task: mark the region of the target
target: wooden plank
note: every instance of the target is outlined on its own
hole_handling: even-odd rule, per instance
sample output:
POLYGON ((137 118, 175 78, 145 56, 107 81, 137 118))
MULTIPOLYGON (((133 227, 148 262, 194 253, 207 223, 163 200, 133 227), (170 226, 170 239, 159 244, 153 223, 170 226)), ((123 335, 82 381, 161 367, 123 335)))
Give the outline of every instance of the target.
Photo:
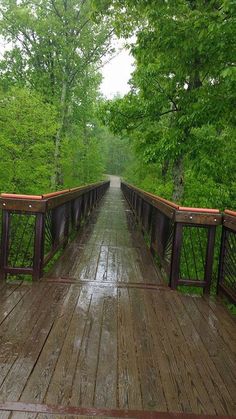
POLYGON ((116 283, 117 281, 118 260, 117 253, 118 253, 116 248, 112 247, 109 247, 108 251, 107 266, 107 274, 105 280, 116 283))
POLYGON ((209 214, 190 211, 177 210, 175 213, 175 221, 179 223, 187 224, 192 225, 192 224, 203 225, 221 225, 222 223, 222 214, 217 213, 213 214, 209 213, 209 214))
POLYGON ((222 304, 218 306, 218 310, 214 311, 209 303, 209 298, 195 298, 193 300, 202 315, 206 321, 206 322, 210 324, 216 334, 222 339, 229 350, 236 357, 236 341, 235 328, 236 324, 235 320, 229 313, 227 309, 222 306, 222 304))
POLYGON ((154 290, 162 289, 168 291, 170 290, 166 284, 144 283, 130 282, 132 283, 125 282, 121 282, 115 283, 111 281, 103 281, 103 282, 86 279, 84 279, 81 281, 75 278, 71 277, 62 277, 60 278, 45 278, 45 282, 50 283, 52 283, 56 285, 65 283, 66 284, 71 284, 79 286, 85 286, 97 288, 101 288, 108 287, 112 286, 116 288, 140 288, 154 290))
POLYGON ((77 287, 69 286, 65 299, 62 304, 59 304, 57 316, 53 324, 47 340, 42 350, 35 366, 29 378, 22 394, 20 400, 24 402, 42 402, 44 399, 60 354, 67 333, 68 327, 75 309, 80 291, 77 287))
MULTIPOLYGON (((16 361, 21 351, 22 346, 27 339, 34 325, 40 314, 37 303, 41 305, 41 301, 48 288, 45 284, 38 287, 33 286, 21 301, 11 313, 1 326, 0 331, 1 335, 0 352, 0 386, 3 383, 8 373, 16 361)), ((1 393, 1 400, 5 397, 5 393, 1 393)), ((59 293, 59 289, 55 292, 59 293)))
POLYGON ((141 386, 142 401, 143 409, 166 411, 166 400, 163 391, 163 386, 161 381, 160 372, 157 367, 155 358, 156 356, 153 351, 153 331, 149 328, 145 307, 143 290, 129 289, 130 301, 134 334, 134 342, 139 369, 139 374, 141 386))
POLYGON ((80 250, 80 257, 75 259, 74 263, 71 267, 70 272, 69 270, 69 275, 76 277, 81 280, 85 279, 83 278, 95 279, 95 278, 100 251, 100 246, 98 245, 95 245, 91 246, 87 246, 80 250))
POLYGON ((92 406, 94 401, 94 395, 96 383, 96 375, 98 367, 99 353, 100 347, 103 312, 103 303, 104 297, 109 296, 111 290, 101 290, 99 289, 91 294, 92 299, 84 328, 83 337, 81 341, 79 354, 75 366, 75 370, 72 391, 70 399, 70 405, 92 406))
POLYGON ((229 347, 225 345, 218 332, 213 326, 210 318, 206 319, 198 309, 192 298, 189 298, 184 295, 180 297, 185 306, 186 312, 190 315, 196 330, 201 337, 201 339, 211 359, 215 365, 217 370, 221 377, 233 401, 234 400, 235 394, 236 376, 235 372, 236 360, 236 356, 231 352, 229 347))
POLYGON ((7 289, 7 284, 5 280, 0 280, 0 296, 1 296, 3 292, 4 294, 6 287, 7 289))
POLYGON ((93 402, 96 407, 107 407, 112 408, 116 407, 117 399, 117 290, 112 290, 109 296, 105 296, 103 300, 103 311, 101 329, 100 334, 99 351, 96 375, 96 382, 93 402))
POLYGON ((100 248, 100 252, 95 276, 95 280, 99 282, 102 282, 107 280, 107 276, 108 260, 108 254, 109 250, 108 246, 106 246, 102 245, 100 248))
POLYGON ((86 324, 88 320, 88 315, 91 303, 91 291, 87 289, 83 288, 78 296, 77 302, 70 324, 68 324, 68 328, 64 343, 54 371, 47 392, 45 399, 47 403, 66 405, 70 399, 72 392, 72 388, 77 364, 80 353, 85 331, 86 324))
POLYGON ((235 232, 236 232, 236 219, 235 212, 227 210, 226 210, 223 216, 223 225, 227 228, 235 232))
POLYGON ((22 299, 26 293, 30 292, 30 287, 24 286, 11 286, 11 285, 6 287, 0 298, 0 324, 2 323, 22 299))
POLYGON ((56 277, 61 276, 70 275, 71 270, 75 260, 77 260, 81 258, 82 254, 82 250, 78 245, 77 243, 71 243, 66 246, 66 247, 63 253, 56 263, 54 265, 50 271, 43 276, 46 277, 56 277))
POLYGON ((0 301, 4 301, 9 296, 18 288, 22 285, 22 281, 18 281, 14 283, 12 282, 9 283, 5 281, 0 281, 0 301))
MULTIPOLYGON (((1 405, 0 408, 3 412, 8 406, 8 411, 17 412, 18 415, 22 412, 22 414, 27 413, 33 413, 37 412, 38 414, 55 415, 58 417, 63 416, 68 418, 68 414, 74 417, 79 417, 92 418, 97 417, 109 419, 109 418, 113 418, 124 419, 122 418, 137 419, 211 419, 216 418, 216 416, 210 415, 197 415, 189 413, 167 412, 148 411, 138 410, 114 409, 108 409, 104 408, 98 409, 94 408, 72 407, 54 406, 50 405, 34 404, 15 403, 11 403, 10 406, 6 403, 4 409, 4 405, 1 405)), ((222 419, 233 419, 233 416, 226 416, 224 415, 219 417, 222 419)), ((14 418, 18 418, 25 419, 25 416, 16 416, 14 414, 14 418)))
POLYGON ((188 343, 188 347, 194 359, 202 378, 208 390, 209 400, 211 400, 218 415, 229 414, 236 414, 236 407, 230 396, 230 395, 214 363, 201 339, 201 335, 196 331, 191 318, 187 312, 180 298, 173 294, 172 297, 171 306, 174 311, 186 340, 188 343))
POLYGON ((169 359, 170 374, 172 375, 172 379, 175 384, 175 398, 179 400, 180 410, 186 412, 190 411, 196 414, 202 414, 207 412, 212 414, 216 413, 214 406, 209 397, 208 388, 202 380, 197 368, 196 367, 194 358, 189 350, 188 343, 178 323, 176 316, 173 312, 172 303, 174 296, 178 299, 178 294, 174 292, 170 293, 170 299, 165 299, 165 294, 161 290, 158 295, 153 295, 153 304, 149 303, 150 310, 153 306, 156 313, 156 320, 159 328, 163 325, 162 332, 164 348, 169 359))
POLYGON ((45 291, 36 302, 37 303, 36 307, 41 307, 37 314, 30 310, 32 325, 30 324, 28 318, 28 327, 25 325, 26 331, 28 328, 28 336, 20 347, 17 355, 18 355, 0 389, 0 400, 18 400, 20 397, 29 377, 37 363, 38 358, 49 335, 57 314, 59 301, 65 297, 66 286, 62 286, 57 289, 52 287, 45 289, 45 291), (38 319, 36 316, 38 313, 38 319))
POLYGON ((14 199, 2 197, 0 197, 0 208, 5 210, 22 211, 32 213, 41 212, 45 212, 46 210, 46 201, 44 200, 28 199, 20 199, 14 198, 14 199))
POLYGON ((141 387, 136 349, 134 336, 129 294, 127 289, 119 289, 118 294, 118 355, 118 408, 124 408, 131 409, 135 408, 142 409, 142 402, 141 387))
POLYGON ((235 332, 236 320, 235 316, 232 316, 227 309, 222 303, 222 301, 214 299, 207 299, 208 304, 211 309, 215 314, 220 322, 222 328, 228 333, 232 340, 233 341, 235 341, 235 332))

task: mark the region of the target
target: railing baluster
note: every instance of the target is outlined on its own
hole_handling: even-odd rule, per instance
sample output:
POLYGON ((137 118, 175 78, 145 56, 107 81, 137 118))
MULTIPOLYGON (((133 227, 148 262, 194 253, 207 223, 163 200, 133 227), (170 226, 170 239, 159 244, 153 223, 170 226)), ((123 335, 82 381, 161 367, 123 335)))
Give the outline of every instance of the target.
POLYGON ((183 232, 183 225, 180 223, 176 223, 174 229, 173 243, 172 252, 170 275, 169 286, 173 289, 174 289, 178 286, 180 269, 180 261, 182 244, 183 232))
POLYGON ((44 247, 45 227, 45 214, 41 213, 40 213, 36 215, 35 234, 35 240, 34 251, 33 272, 33 278, 34 280, 38 280, 42 275, 43 271, 44 251, 44 247))

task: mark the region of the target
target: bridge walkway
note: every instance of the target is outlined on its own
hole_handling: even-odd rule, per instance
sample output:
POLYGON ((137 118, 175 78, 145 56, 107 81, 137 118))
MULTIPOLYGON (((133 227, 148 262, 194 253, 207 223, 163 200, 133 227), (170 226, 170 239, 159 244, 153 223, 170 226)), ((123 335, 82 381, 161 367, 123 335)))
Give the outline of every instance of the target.
POLYGON ((164 283, 152 260, 143 238, 116 182, 106 194, 87 225, 74 241, 68 245, 60 259, 45 278, 38 283, 1 284, 0 302, 0 418, 88 418, 94 417, 111 418, 115 417, 142 418, 171 418, 171 412, 179 413, 180 417, 191 418, 187 414, 228 415, 236 414, 235 397, 235 321, 222 305, 210 299, 185 295, 169 289, 164 283))

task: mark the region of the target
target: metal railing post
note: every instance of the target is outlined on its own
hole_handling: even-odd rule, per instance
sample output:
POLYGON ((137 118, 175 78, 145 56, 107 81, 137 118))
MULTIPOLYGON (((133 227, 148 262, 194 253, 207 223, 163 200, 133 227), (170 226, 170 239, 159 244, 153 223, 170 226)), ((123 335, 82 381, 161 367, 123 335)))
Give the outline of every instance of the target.
POLYGON ((33 280, 37 280, 41 278, 43 274, 44 251, 44 247, 45 227, 45 214, 43 213, 39 213, 36 215, 35 232, 34 250, 33 267, 33 272, 32 276, 33 280))
POLYGON ((0 279, 2 280, 6 279, 7 273, 6 275, 5 267, 7 266, 8 258, 9 238, 10 218, 10 212, 6 210, 2 210, 2 224, 1 229, 2 227, 1 244, 0 267, 0 279))
POLYGON ((169 285, 172 289, 176 289, 178 285, 179 276, 180 272, 180 263, 181 251, 183 235, 183 227, 181 223, 175 223, 174 227, 174 231, 172 247, 172 251, 171 264, 169 280, 169 285))

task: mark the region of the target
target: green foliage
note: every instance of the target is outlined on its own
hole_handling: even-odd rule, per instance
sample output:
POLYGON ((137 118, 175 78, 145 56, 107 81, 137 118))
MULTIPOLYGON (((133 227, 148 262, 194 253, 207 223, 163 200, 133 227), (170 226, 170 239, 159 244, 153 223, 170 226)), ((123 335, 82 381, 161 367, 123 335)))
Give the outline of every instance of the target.
POLYGON ((23 88, 13 88, 6 93, 0 91, 0 142, 1 154, 0 177, 0 190, 5 192, 32 193, 42 193, 50 188, 50 180, 52 167, 53 151, 53 145, 50 138, 56 133, 57 127, 57 113, 54 106, 43 102, 41 95, 23 88))
MULTIPOLYGON (((34 95, 40 95, 42 104, 50 104, 56 116, 53 126, 57 129, 41 133, 39 125, 33 118, 40 120, 42 111, 32 102, 33 115, 31 119, 31 109, 28 110, 29 120, 35 127, 32 142, 36 141, 36 134, 38 129, 38 137, 37 144, 47 140, 50 150, 41 152, 40 145, 37 154, 37 162, 42 161, 37 166, 37 175, 41 180, 41 184, 47 188, 58 189, 70 184, 70 173, 77 170, 75 165, 79 165, 76 177, 79 183, 100 179, 102 168, 100 161, 102 156, 97 157, 96 152, 101 154, 101 148, 98 144, 99 138, 94 138, 97 129, 92 130, 93 141, 87 138, 86 127, 95 127, 94 118, 94 106, 99 96, 98 91, 100 80, 98 68, 101 64, 101 57, 108 52, 111 33, 110 20, 102 13, 106 4, 98 6, 95 1, 77 2, 73 0, 44 0, 39 2, 31 1, 12 2, 11 0, 2 0, 0 8, 0 34, 6 41, 11 43, 11 49, 6 52, 0 63, 1 87, 6 93, 14 87, 29 90, 34 95), (88 169, 89 175, 84 176, 84 157, 75 158, 80 154, 86 157, 86 162, 91 165, 88 169), (47 169, 50 158, 50 177, 47 169), (69 134, 73 131, 79 138, 69 134), (64 153, 69 152, 68 158, 64 153)), ((18 189, 29 190, 27 182, 19 183, 17 174, 18 189)), ((16 191, 15 180, 10 180, 6 186, 12 190, 16 191)), ((28 162, 23 152, 21 158, 23 166, 27 166, 28 162)), ((30 147, 31 158, 35 159, 36 145, 33 151, 30 147)), ((38 190, 37 184, 31 186, 34 191, 38 190)), ((50 108, 44 113, 47 117, 50 112, 50 108)), ((18 126, 19 142, 21 140, 18 126)))
POLYGON ((186 0, 166 2, 159 0, 140 1, 126 0, 121 7, 120 2, 114 0, 113 4, 117 31, 127 37, 135 31, 137 39, 132 48, 132 53, 136 62, 136 67, 131 80, 132 91, 122 99, 118 98, 105 104, 103 108, 103 120, 116 135, 120 134, 128 136, 133 143, 137 158, 136 169, 128 176, 129 180, 154 192, 161 189, 165 198, 171 198, 170 193, 172 189, 172 199, 187 205, 204 206, 232 207, 236 206, 235 183, 236 162, 235 155, 235 60, 235 2, 212 1, 208 2, 186 0), (157 168, 153 175, 153 167, 157 168))
POLYGON ((106 154, 106 173, 121 176, 125 175, 126 170, 132 165, 134 157, 134 153, 131 146, 129 141, 126 137, 120 138, 111 134, 107 131, 108 132, 104 132, 104 147, 106 154))

